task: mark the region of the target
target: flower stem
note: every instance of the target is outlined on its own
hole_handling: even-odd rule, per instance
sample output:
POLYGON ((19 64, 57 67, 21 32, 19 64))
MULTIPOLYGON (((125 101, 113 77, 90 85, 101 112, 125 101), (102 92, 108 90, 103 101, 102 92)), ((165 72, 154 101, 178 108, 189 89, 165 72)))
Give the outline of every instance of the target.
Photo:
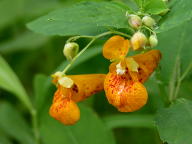
POLYGON ((34 108, 31 112, 32 121, 33 131, 35 139, 36 144, 40 144, 40 138, 38 124, 37 117, 37 113, 35 109, 34 108))
POLYGON ((121 32, 113 30, 107 32, 105 32, 101 34, 94 36, 77 36, 70 38, 67 42, 71 41, 72 40, 76 40, 80 38, 91 38, 91 41, 77 54, 65 68, 62 73, 65 74, 66 74, 66 73, 68 70, 76 60, 79 56, 80 56, 92 45, 94 41, 98 39, 107 35, 114 34, 116 34, 124 36, 130 38, 131 36, 121 32))

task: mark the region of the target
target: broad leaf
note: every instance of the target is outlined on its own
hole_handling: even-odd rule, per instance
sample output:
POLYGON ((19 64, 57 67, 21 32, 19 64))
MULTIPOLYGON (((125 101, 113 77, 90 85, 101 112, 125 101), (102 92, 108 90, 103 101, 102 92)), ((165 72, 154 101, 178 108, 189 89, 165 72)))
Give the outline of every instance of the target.
POLYGON ((8 135, 13 138, 22 143, 29 144, 33 144, 35 143, 33 137, 31 130, 24 119, 23 118, 18 111, 9 104, 7 103, 0 103, 0 128, 8 135))
POLYGON ((152 115, 135 115, 131 114, 133 115, 125 114, 127 115, 121 114, 117 115, 108 116, 104 117, 104 120, 107 126, 111 129, 123 127, 123 128, 128 127, 128 128, 132 127, 136 128, 134 127, 153 128, 154 128, 154 120, 153 122, 154 116, 152 115))
POLYGON ((60 144, 64 143, 69 144, 115 144, 114 139, 111 133, 107 128, 99 117, 89 108, 82 105, 80 107, 81 113, 81 117, 80 121, 76 124, 72 126, 65 126, 57 121, 50 117, 48 113, 48 109, 46 109, 43 113, 41 121, 41 127, 40 127, 42 139, 44 143, 49 144, 60 144))
POLYGON ((103 29, 107 30, 108 27, 123 28, 128 28, 128 25, 126 15, 126 11, 129 10, 129 9, 114 3, 108 2, 102 2, 98 3, 94 2, 83 2, 68 8, 59 9, 28 24, 28 27, 32 30, 36 32, 41 33, 48 35, 59 35, 63 36, 70 35, 92 35, 96 33, 100 33, 104 30, 103 29))
POLYGON ((32 33, 26 32, 28 33, 24 33, 20 35, 16 38, 11 40, 9 40, 5 42, 0 44, 0 53, 7 53, 14 52, 20 50, 27 50, 39 48, 41 46, 45 43, 48 42, 49 38, 44 36, 32 33))
POLYGON ((190 26, 191 22, 189 22, 182 25, 181 26, 163 33, 159 34, 159 42, 160 42, 158 47, 162 53, 161 68, 160 74, 161 80, 164 84, 169 84, 169 96, 172 97, 175 95, 175 87, 178 81, 186 77, 189 72, 192 72, 188 69, 192 68, 191 53, 192 55, 191 42, 191 38, 192 29, 190 26))
POLYGON ((16 95, 18 98, 19 99, 31 110, 32 108, 32 106, 27 94, 21 83, 16 75, 13 71, 9 66, 7 62, 5 61, 1 55, 0 56, 0 88, 2 88, 16 95))
POLYGON ((1 0, 0 3, 0 19, 1 17, 0 24, 0 29, 3 28, 14 21, 14 20, 18 19, 21 15, 21 11, 24 3, 23 4, 23 0, 1 0))
POLYGON ((162 20, 161 19, 161 23, 160 27, 157 31, 157 32, 161 32, 166 31, 170 29, 180 25, 192 19, 192 7, 191 0, 171 0, 170 3, 170 12, 164 16, 162 20))
POLYGON ((172 144, 179 144, 183 143, 187 144, 191 144, 192 139, 191 135, 192 131, 191 122, 192 124, 192 101, 191 101, 184 99, 178 99, 177 101, 168 108, 161 109, 157 114, 156 118, 156 122, 157 126, 161 139, 165 142, 172 144))
POLYGON ((159 14, 160 14, 168 10, 167 6, 165 2, 162 1, 164 0, 146 0, 144 4, 144 11, 147 13, 152 14, 156 14, 154 15, 159 14))

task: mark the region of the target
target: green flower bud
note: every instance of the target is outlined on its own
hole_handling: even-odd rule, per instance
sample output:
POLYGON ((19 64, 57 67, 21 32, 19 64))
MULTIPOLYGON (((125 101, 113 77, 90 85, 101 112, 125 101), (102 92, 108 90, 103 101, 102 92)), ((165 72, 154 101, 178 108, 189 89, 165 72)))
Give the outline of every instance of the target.
POLYGON ((136 15, 132 14, 130 15, 129 16, 129 17, 128 21, 129 25, 135 29, 137 29, 142 25, 142 21, 140 17, 136 15))
POLYGON ((151 35, 149 38, 149 43, 151 47, 153 47, 157 46, 158 42, 158 40, 156 36, 157 35, 151 35))
POLYGON ((63 51, 64 55, 67 59, 68 60, 72 60, 77 54, 79 50, 79 45, 77 43, 73 42, 68 42, 70 43, 65 44, 63 51))
POLYGON ((137 31, 139 32, 137 32, 133 35, 131 39, 131 43, 133 50, 138 50, 142 48, 146 45, 147 41, 147 39, 145 35, 141 32, 137 31))
POLYGON ((151 27, 155 26, 156 22, 155 21, 152 17, 148 16, 144 16, 142 19, 143 24, 149 27, 151 27))

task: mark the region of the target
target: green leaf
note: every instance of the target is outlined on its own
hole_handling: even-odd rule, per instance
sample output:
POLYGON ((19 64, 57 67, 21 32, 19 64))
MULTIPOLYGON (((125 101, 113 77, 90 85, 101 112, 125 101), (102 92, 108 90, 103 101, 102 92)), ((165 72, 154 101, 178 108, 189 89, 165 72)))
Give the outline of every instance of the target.
POLYGON ((39 74, 35 76, 34 83, 35 100, 35 104, 36 104, 37 111, 40 111, 42 107, 46 100, 46 95, 48 90, 50 86, 50 83, 47 83, 47 81, 49 77, 41 74, 39 74))
POLYGON ((47 144, 65 144, 63 143, 70 144, 114 144, 114 138, 111 133, 107 128, 99 117, 89 108, 85 106, 81 105, 80 107, 81 113, 81 117, 80 121, 76 124, 72 126, 65 126, 57 121, 50 117, 48 113, 48 110, 44 111, 43 114, 41 121, 41 125, 40 129, 43 142, 47 144))
POLYGON ((9 104, 7 103, 0 103, 0 129, 2 129, 6 134, 22 143, 29 144, 34 144, 34 141, 31 130, 24 119, 23 118, 17 110, 9 104))
POLYGON ((12 22, 20 17, 22 13, 21 12, 23 5, 23 0, 1 0, 0 3, 0 19, 1 17, 0 24, 0 29, 1 29, 8 25, 9 24, 13 23, 12 22))
MULTIPOLYGON (((190 26, 191 22, 188 22, 174 29, 170 30, 167 32, 160 33, 158 36, 160 42, 158 47, 162 53, 161 68, 160 74, 161 80, 164 85, 169 85, 169 96, 171 99, 175 97, 176 87, 179 81, 180 82, 182 86, 182 80, 191 72, 190 69, 192 69, 191 64, 192 66, 191 57, 192 52, 191 45, 191 37, 192 29, 190 26)), ((179 90, 178 87, 177 90, 179 90)))
POLYGON ((0 53, 7 53, 14 52, 20 50, 29 50, 38 48, 47 42, 48 42, 49 38, 41 35, 32 33, 31 32, 28 32, 24 33, 11 40, 9 40, 5 42, 0 44, 0 53))
POLYGON ((156 122, 157 126, 161 139, 165 142, 172 144, 179 144, 183 143, 187 144, 191 144, 192 139, 191 135, 192 131, 191 122, 192 124, 192 102, 188 100, 184 99, 178 99, 177 101, 168 108, 164 108, 160 110, 157 114, 156 118, 156 122))
POLYGON ((1 130, 3 129, 0 129, 0 144, 11 144, 11 141, 9 137, 1 130))
POLYGON ((109 2, 83 2, 68 8, 59 9, 28 24, 29 29, 30 29, 36 32, 48 35, 58 35, 62 36, 71 35, 92 35, 96 33, 101 33, 105 28, 105 31, 108 27, 123 28, 128 28, 128 25, 126 15, 126 11, 129 9, 125 9, 117 4, 109 2))
POLYGON ((154 116, 152 115, 137 115, 129 114, 131 115, 127 114, 128 115, 121 114, 117 114, 119 115, 113 115, 104 117, 104 119, 103 119, 109 129, 111 129, 123 127, 123 128, 128 127, 128 128, 132 127, 136 128, 137 127, 142 128, 140 127, 145 128, 154 128, 154 120, 153 122, 154 116))
POLYGON ((143 7, 144 0, 134 0, 138 7, 141 8, 143 7))
POLYGON ((29 110, 32 110, 32 106, 27 94, 21 83, 16 75, 6 62, 0 54, 0 88, 2 88, 16 95, 18 99, 20 99, 25 105, 25 106, 29 108, 29 110))
POLYGON ((146 0, 144 4, 144 11, 145 13, 154 14, 155 15, 160 14, 168 10, 167 6, 165 2, 162 1, 164 0, 146 0))
POLYGON ((191 20, 192 18, 192 9, 191 0, 173 0, 171 1, 170 2, 170 12, 164 16, 162 20, 161 19, 161 24, 159 30, 158 28, 157 32, 161 32, 166 31, 173 28, 185 23, 186 22, 191 20))

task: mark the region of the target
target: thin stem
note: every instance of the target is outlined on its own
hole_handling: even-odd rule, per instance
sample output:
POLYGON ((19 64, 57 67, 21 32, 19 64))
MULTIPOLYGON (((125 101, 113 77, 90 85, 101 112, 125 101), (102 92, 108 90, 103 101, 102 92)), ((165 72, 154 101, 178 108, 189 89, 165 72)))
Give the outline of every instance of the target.
POLYGON ((145 28, 146 29, 151 33, 155 35, 157 34, 150 28, 144 25, 140 28, 145 28))
POLYGON ((95 37, 96 36, 87 36, 83 35, 85 36, 76 36, 72 37, 67 40, 67 43, 72 41, 76 41, 77 39, 84 38, 90 38, 91 39, 95 37))
POLYGON ((128 38, 131 38, 131 36, 121 32, 113 30, 110 31, 114 34, 118 34, 124 36, 128 38))
POLYGON ((182 82, 187 75, 192 69, 192 64, 191 62, 185 71, 180 78, 180 82, 181 80, 182 82))
POLYGON ((175 94, 174 98, 176 99, 178 95, 180 88, 182 82, 192 68, 192 62, 187 68, 185 72, 184 71, 183 75, 179 77, 177 85, 175 89, 175 94))
POLYGON ((32 110, 31 113, 32 119, 32 123, 34 135, 36 144, 40 144, 40 138, 38 124, 37 118, 37 114, 36 110, 32 110))
POLYGON ((71 61, 65 68, 63 71, 63 74, 65 74, 75 61, 76 59, 86 51, 88 47, 90 47, 93 42, 97 39, 104 36, 111 34, 113 33, 109 31, 110 32, 106 32, 99 35, 93 37, 91 41, 78 53, 71 61))

